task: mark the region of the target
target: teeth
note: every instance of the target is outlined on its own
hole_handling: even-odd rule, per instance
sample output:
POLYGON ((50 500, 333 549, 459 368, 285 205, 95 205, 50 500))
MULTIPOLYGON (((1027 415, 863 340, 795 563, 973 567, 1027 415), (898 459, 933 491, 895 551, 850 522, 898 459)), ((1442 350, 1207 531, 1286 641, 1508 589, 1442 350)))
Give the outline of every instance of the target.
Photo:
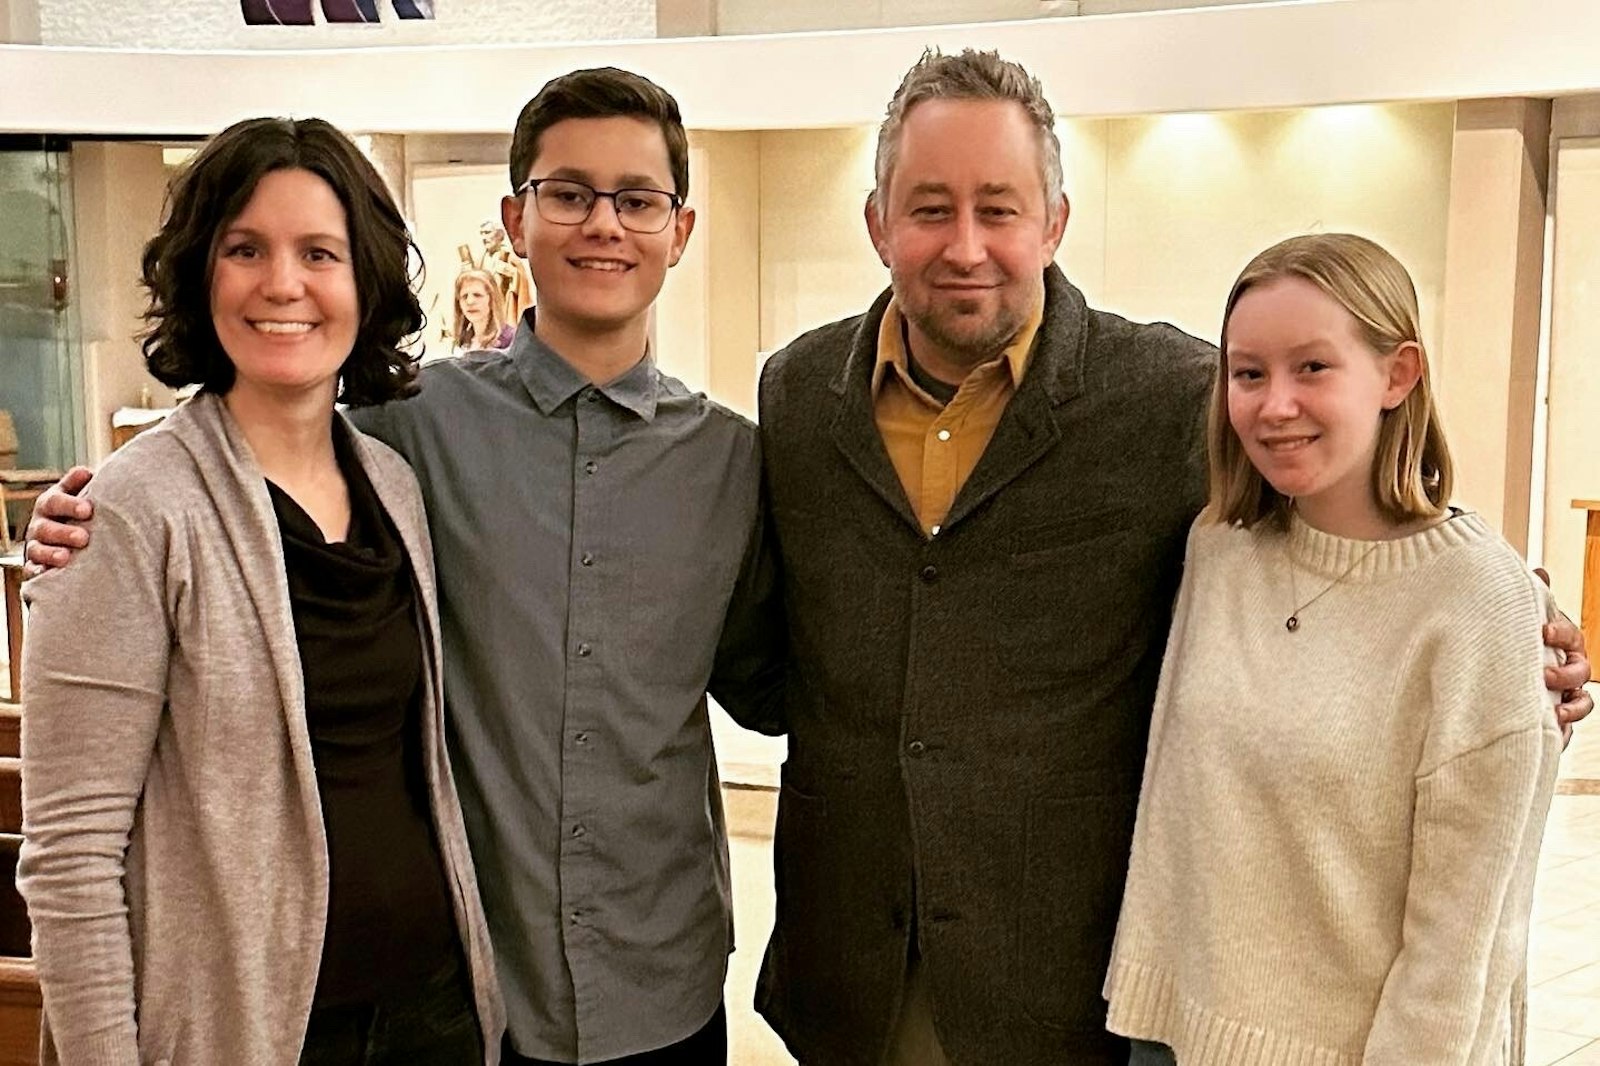
POLYGON ((620 272, 627 269, 627 265, 616 261, 588 259, 579 259, 573 261, 575 265, 581 268, 612 272, 620 272))
POLYGON ((261 332, 273 334, 291 334, 308 332, 314 327, 312 323, 295 322, 258 321, 252 323, 253 328, 261 332))
POLYGON ((1311 443, 1311 438, 1297 438, 1289 440, 1264 441, 1265 446, 1270 450, 1279 451, 1296 450, 1311 443))

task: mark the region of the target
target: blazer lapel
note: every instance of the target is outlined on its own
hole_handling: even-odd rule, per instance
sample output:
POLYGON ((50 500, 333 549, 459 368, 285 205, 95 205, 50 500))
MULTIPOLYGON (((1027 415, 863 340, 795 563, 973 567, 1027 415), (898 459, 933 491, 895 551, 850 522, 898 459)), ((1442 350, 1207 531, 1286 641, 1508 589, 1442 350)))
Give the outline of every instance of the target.
POLYGON ((1061 435, 1043 390, 1019 391, 1009 403, 988 445, 974 470, 958 492, 944 523, 945 528, 953 527, 1022 473, 1057 443, 1061 435))
POLYGON ((894 513, 924 536, 900 478, 890 458, 877 425, 871 390, 871 380, 877 357, 878 329, 891 295, 885 291, 862 320, 854 338, 849 356, 829 387, 841 398, 830 430, 834 443, 854 470, 894 513))
POLYGON ((1087 309, 1081 294, 1053 264, 1044 272, 1045 309, 1024 379, 1003 413, 994 434, 974 470, 956 496, 944 524, 947 529, 969 515, 1058 444, 1062 435, 1055 408, 1082 392, 1082 355, 1086 340, 1087 309))

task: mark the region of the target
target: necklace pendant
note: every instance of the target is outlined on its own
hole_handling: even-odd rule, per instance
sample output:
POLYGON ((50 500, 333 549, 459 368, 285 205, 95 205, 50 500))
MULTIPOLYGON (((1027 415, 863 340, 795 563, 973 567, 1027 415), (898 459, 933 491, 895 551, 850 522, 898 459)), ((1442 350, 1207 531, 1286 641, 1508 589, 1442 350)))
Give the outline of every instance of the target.
POLYGON ((1285 627, 1288 632, 1295 632, 1299 627, 1300 623, 1297 615, 1292 615, 1285 621, 1285 627))

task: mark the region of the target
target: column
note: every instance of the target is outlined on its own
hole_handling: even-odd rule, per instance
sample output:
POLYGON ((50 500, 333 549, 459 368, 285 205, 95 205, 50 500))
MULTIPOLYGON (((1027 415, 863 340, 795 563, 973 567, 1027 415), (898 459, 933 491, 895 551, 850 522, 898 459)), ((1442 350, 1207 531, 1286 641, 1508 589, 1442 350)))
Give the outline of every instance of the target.
POLYGON ((1548 169, 1551 104, 1545 99, 1462 100, 1458 105, 1454 142, 1447 237, 1442 336, 1433 347, 1434 368, 1457 468, 1457 497, 1478 510, 1520 551, 1527 551, 1548 169))

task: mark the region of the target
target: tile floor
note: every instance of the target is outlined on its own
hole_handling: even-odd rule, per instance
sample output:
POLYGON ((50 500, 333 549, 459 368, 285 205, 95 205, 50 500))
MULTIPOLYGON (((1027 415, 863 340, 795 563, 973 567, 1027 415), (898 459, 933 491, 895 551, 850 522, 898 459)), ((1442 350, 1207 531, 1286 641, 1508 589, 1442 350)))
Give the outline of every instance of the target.
POLYGON ((1600 729, 1586 724, 1562 759, 1561 780, 1546 829, 1530 937, 1530 1006, 1528 1066, 1600 1066, 1600 729))

